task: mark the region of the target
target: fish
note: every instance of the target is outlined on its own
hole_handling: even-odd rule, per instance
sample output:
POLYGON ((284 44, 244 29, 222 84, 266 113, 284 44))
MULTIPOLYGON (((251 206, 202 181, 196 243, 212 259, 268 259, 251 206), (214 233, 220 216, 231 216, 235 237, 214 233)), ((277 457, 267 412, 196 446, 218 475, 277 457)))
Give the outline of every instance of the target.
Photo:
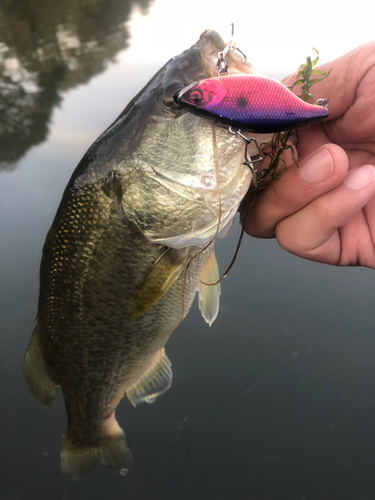
POLYGON ((327 107, 328 99, 318 100, 316 104, 311 104, 302 100, 283 84, 274 79, 257 74, 234 74, 205 79, 191 84, 179 92, 176 96, 177 101, 209 116, 218 117, 224 123, 242 128, 255 133, 274 133, 292 129, 327 118, 329 114, 327 107))
MULTIPOLYGON (((63 473, 72 479, 79 479, 100 465, 126 474, 133 458, 127 437, 115 416, 115 409, 124 396, 135 406, 141 402, 151 403, 172 386, 172 365, 165 352, 165 345, 188 312, 197 292, 199 308, 205 320, 211 325, 219 311, 220 283, 212 286, 220 277, 214 250, 214 239, 225 236, 252 181, 252 172, 243 162, 243 141, 220 122, 193 113, 175 101, 174 95, 193 82, 216 76, 217 55, 226 45, 216 32, 207 29, 191 48, 167 62, 87 151, 71 176, 44 244, 40 272, 40 289, 37 318, 24 360, 24 376, 31 394, 46 407, 51 405, 60 386, 63 394, 67 415, 67 427, 61 443, 61 465, 63 473)), ((230 70, 234 74, 254 73, 254 67, 234 52, 227 55, 230 70)))

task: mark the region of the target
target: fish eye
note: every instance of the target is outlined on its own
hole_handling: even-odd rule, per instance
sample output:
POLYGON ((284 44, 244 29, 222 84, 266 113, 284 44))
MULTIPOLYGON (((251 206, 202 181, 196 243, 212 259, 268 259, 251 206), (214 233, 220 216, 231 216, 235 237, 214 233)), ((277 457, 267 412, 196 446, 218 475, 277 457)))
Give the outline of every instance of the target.
POLYGON ((189 102, 194 105, 197 105, 202 103, 204 99, 203 97, 203 93, 200 90, 196 89, 192 91, 189 96, 189 102))

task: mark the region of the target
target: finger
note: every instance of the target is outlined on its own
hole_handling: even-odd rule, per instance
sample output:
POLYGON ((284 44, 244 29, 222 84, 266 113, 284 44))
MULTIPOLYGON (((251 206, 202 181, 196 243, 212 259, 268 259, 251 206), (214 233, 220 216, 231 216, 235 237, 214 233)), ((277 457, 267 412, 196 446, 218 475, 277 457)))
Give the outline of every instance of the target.
MULTIPOLYGON (((346 224, 351 218, 356 217, 361 210, 375 193, 375 168, 371 165, 366 165, 348 173, 344 180, 338 187, 314 200, 300 211, 284 219, 277 225, 276 236, 280 245, 286 250, 303 258, 337 265, 341 263, 342 252, 342 243, 338 229, 346 224)), ((351 252, 355 252, 358 259, 358 245, 362 236, 357 237, 352 239, 351 252)), ((363 237, 369 232, 364 225, 361 233, 363 237)), ((355 263, 347 254, 344 259, 350 263, 355 263)))
POLYGON ((288 169, 280 180, 272 182, 258 197, 248 214, 246 214, 246 206, 242 211, 241 218, 245 231, 252 236, 261 237, 273 237, 275 233, 275 227, 281 220, 300 210, 316 198, 336 187, 344 178, 348 169, 348 159, 346 153, 338 146, 331 144, 325 144, 310 157, 300 160, 300 169, 295 165, 288 169))

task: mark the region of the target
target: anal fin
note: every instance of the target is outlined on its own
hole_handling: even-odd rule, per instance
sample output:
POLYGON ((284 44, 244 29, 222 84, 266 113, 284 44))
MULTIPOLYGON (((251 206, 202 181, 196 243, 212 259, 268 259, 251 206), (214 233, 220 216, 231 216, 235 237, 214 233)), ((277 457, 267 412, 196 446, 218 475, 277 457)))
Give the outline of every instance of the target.
POLYGON ((220 283, 213 285, 215 283, 220 279, 218 264, 213 250, 208 260, 201 271, 200 280, 198 291, 198 298, 199 308, 203 317, 210 327, 218 315, 219 307, 219 301, 221 290, 220 283), (209 286, 204 283, 213 284, 209 286))
POLYGON ((154 361, 150 367, 134 385, 127 390, 126 394, 131 403, 135 406, 141 402, 153 403, 158 396, 166 391, 171 387, 172 377, 171 363, 165 353, 165 349, 163 347, 156 355, 154 361))
POLYGON ((30 392, 41 404, 47 407, 50 405, 55 397, 58 387, 50 378, 47 373, 39 341, 38 324, 34 330, 29 344, 26 353, 24 364, 24 377, 30 392))

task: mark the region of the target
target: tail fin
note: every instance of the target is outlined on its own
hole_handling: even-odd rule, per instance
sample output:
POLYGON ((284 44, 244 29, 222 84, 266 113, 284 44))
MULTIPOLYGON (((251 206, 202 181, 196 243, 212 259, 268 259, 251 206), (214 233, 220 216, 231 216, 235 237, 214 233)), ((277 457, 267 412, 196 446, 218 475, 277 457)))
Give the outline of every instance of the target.
POLYGON ((81 478, 98 466, 106 466, 112 469, 117 470, 122 474, 126 474, 130 465, 132 458, 126 436, 119 426, 119 433, 105 435, 95 443, 89 444, 83 444, 74 439, 68 431, 64 434, 62 441, 61 458, 61 467, 65 475, 74 480, 81 478))

